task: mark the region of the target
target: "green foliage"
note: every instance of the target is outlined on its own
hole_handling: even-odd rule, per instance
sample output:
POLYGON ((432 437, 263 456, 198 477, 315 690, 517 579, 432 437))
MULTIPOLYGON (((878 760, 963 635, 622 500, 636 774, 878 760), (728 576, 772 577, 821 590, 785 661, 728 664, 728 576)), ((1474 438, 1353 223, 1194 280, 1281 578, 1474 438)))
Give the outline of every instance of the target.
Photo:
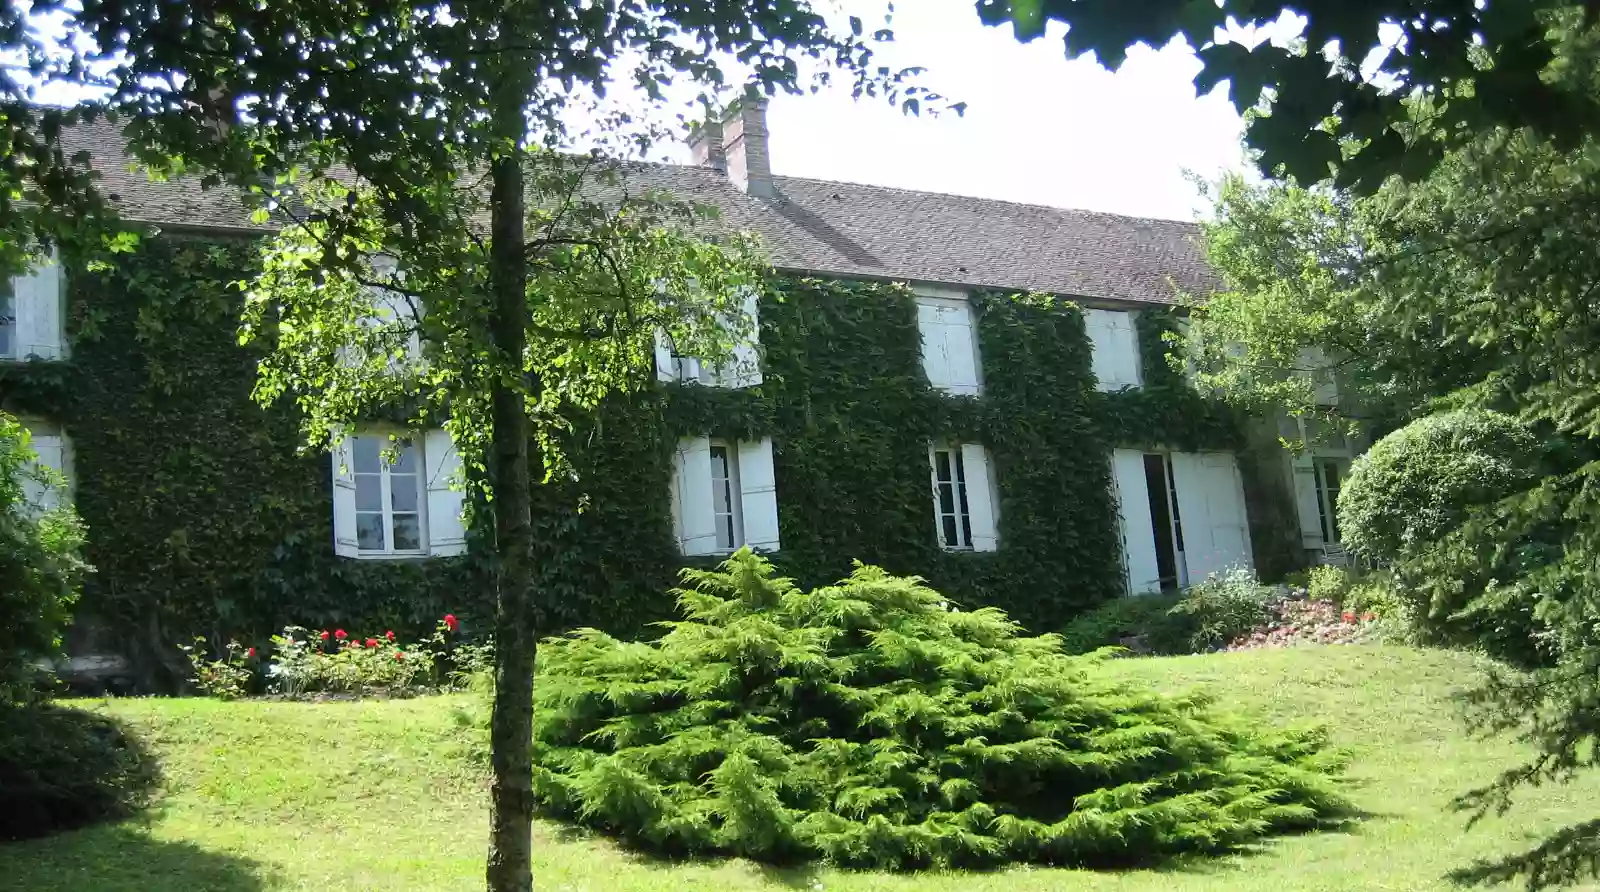
POLYGON ((687 571, 678 620, 655 642, 625 642, 591 629, 542 646, 536 725, 536 792, 545 811, 616 834, 643 848, 667 852, 726 852, 770 861, 821 858, 843 865, 896 868, 1029 862, 1103 865, 1232 848, 1269 834, 1317 826, 1343 806, 1329 775, 1335 763, 1317 735, 1263 730, 1214 715, 1195 697, 1159 697, 1104 677, 1095 658, 1066 656, 1055 636, 1027 637, 999 610, 959 611, 919 580, 861 565, 838 585, 806 590, 775 574, 766 560, 743 550, 714 571, 687 571))
POLYGON ((1084 654, 1108 646, 1125 647, 1134 652, 1162 655, 1188 653, 1197 622, 1191 614, 1172 611, 1181 599, 1179 595, 1143 594, 1111 599, 1071 620, 1060 630, 1063 651, 1070 654, 1084 654))
POLYGON ((1181 599, 1171 610, 1175 614, 1189 617, 1194 626, 1188 641, 1192 652, 1205 652, 1225 647, 1235 639, 1265 625, 1271 614, 1270 605, 1277 595, 1276 590, 1259 582, 1253 570, 1246 567, 1231 567, 1185 590, 1181 599))
POLYGON ((1308 597, 1314 600, 1323 600, 1345 605, 1346 599, 1355 583, 1353 576, 1350 571, 1342 567, 1327 565, 1318 565, 1310 568, 1307 575, 1306 588, 1308 597))
POLYGON ((219 657, 212 657, 208 640, 198 636, 193 644, 180 647, 190 662, 192 672, 188 682, 201 694, 227 700, 238 699, 249 692, 254 675, 251 665, 256 655, 255 650, 230 640, 219 657))
POLYGON ((1119 68, 1134 45, 1164 46, 1178 39, 1198 48, 1203 68, 1195 80, 1201 94, 1227 82, 1236 108, 1249 122, 1246 137, 1263 174, 1314 182, 1331 177, 1372 191, 1395 173, 1410 180, 1427 176, 1447 149, 1497 126, 1529 129, 1566 147, 1600 129, 1600 106, 1593 97, 1587 75, 1595 59, 1592 12, 1558 0, 1517 3, 1509 8, 1436 0, 1398 5, 1388 0, 1350 0, 1317 4, 1265 3, 1241 7, 1163 0, 1134 7, 1071 3, 991 3, 978 6, 986 24, 1011 24, 1020 40, 1042 37, 1052 22, 1066 25, 1068 57, 1093 54, 1104 64, 1119 68), (1275 29, 1290 13, 1306 22, 1297 39, 1259 43, 1215 39, 1217 34, 1242 28, 1275 29), (1393 54, 1390 27, 1398 27, 1407 51, 1393 54))
POLYGON ((133 814, 146 804, 159 782, 159 767, 140 741, 110 717, 48 705, 0 705, 0 821, 0 842, 36 837, 133 814))
POLYGON ((1471 509, 1485 505, 1521 489, 1533 479, 1537 448, 1532 432, 1509 416, 1487 411, 1460 411, 1422 418, 1382 438, 1354 462, 1339 497, 1339 523, 1347 547, 1377 561, 1393 561, 1409 557, 1432 546, 1438 538, 1459 526, 1471 509))
POLYGON ((48 508, 28 501, 25 483, 32 482, 46 492, 60 489, 63 482, 48 470, 33 464, 36 457, 30 446, 28 433, 14 417, 0 413, 0 706, 26 703, 38 694, 39 672, 35 664, 56 654, 78 598, 81 581, 90 568, 80 558, 85 532, 73 509, 63 506, 48 508))

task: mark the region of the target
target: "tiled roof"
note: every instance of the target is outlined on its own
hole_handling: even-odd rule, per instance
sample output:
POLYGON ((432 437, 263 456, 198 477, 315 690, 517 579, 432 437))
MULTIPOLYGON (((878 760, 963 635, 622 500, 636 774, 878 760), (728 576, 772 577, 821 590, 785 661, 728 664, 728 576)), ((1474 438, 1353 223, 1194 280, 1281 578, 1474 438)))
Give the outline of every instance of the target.
MULTIPOLYGON (((1214 277, 1202 258, 1194 225, 945 194, 781 176, 773 176, 774 197, 748 196, 715 169, 676 165, 632 164, 625 167, 622 180, 630 190, 661 189, 681 199, 711 205, 720 211, 721 227, 760 234, 775 266, 783 269, 849 277, 882 278, 1001 289, 1034 290, 1099 301, 1173 302, 1178 289, 1200 295, 1214 287, 1214 277)), ((249 215, 235 194, 225 189, 201 190, 196 179, 152 184, 144 174, 105 160, 121 156, 123 142, 116 126, 102 123, 75 128, 72 147, 89 149, 102 176, 101 187, 128 218, 157 224, 223 228, 251 227, 249 215)))

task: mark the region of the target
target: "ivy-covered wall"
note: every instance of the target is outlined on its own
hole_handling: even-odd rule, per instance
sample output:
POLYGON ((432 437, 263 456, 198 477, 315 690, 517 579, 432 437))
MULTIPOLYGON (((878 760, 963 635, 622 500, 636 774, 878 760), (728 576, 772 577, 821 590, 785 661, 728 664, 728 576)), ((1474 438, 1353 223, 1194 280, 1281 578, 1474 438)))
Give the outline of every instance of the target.
MULTIPOLYGON (((570 450, 579 476, 538 490, 545 632, 587 624, 634 633, 667 614, 678 567, 667 493, 672 451, 680 435, 774 438, 783 571, 811 584, 838 578, 856 559, 923 576, 963 606, 1000 606, 1032 629, 1047 630, 1121 591, 1120 547, 1108 460, 1112 445, 1229 450, 1242 444, 1238 418, 1186 388, 1160 357, 1169 313, 1140 314, 1148 386, 1111 395, 1094 389, 1083 317, 1072 304, 1052 297, 976 294, 985 386, 983 397, 950 397, 931 390, 922 372, 915 303, 908 288, 892 284, 775 277, 761 307, 764 383, 746 391, 662 385, 616 400, 574 428, 570 450), (998 477, 1000 551, 984 554, 945 554, 935 543, 926 443, 937 436, 987 445, 998 477)), ((14 405, 61 420, 74 444, 77 506, 90 527, 89 557, 97 568, 82 605, 147 672, 146 685, 170 683, 175 643, 195 634, 262 638, 283 624, 421 630, 446 611, 481 623, 491 608, 472 557, 416 562, 344 561, 332 555, 328 457, 301 453, 292 405, 263 409, 251 400, 256 353, 237 344, 238 281, 254 261, 249 241, 150 238, 106 272, 72 275, 69 314, 72 361, 1 382, 14 405)))

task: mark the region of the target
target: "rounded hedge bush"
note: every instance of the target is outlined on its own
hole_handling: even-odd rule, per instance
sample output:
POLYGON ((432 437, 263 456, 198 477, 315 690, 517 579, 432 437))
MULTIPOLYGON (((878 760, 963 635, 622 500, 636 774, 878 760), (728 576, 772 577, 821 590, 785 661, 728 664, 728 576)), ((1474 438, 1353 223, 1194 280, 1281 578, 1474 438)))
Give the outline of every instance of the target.
POLYGON ((1482 410, 1464 410, 1422 418, 1382 438, 1353 463, 1338 500, 1338 519, 1345 545, 1367 557, 1390 562, 1414 555, 1457 526, 1472 507, 1488 504, 1511 493, 1532 480, 1538 444, 1530 431, 1511 416, 1482 410))
POLYGON ((138 740, 107 716, 49 705, 0 706, 0 840, 15 840, 43 836, 101 821, 129 816, 146 804, 160 779, 157 763, 138 740))
POLYGON ((1025 863, 1123 865, 1178 853, 1222 851, 1274 833, 1316 826, 1344 808, 1333 779, 1338 763, 1315 731, 1277 731, 1214 714, 1199 696, 1166 696, 1110 678, 1096 658, 1065 655, 1057 636, 1027 636, 999 610, 957 611, 920 581, 863 565, 840 584, 803 592, 758 556, 742 550, 715 571, 686 571, 688 587, 678 592, 683 617, 654 642, 627 642, 587 629, 543 645, 535 726, 535 792, 544 813, 585 824, 652 851, 671 854, 726 853, 770 861, 821 859, 848 866, 897 869, 1025 863))

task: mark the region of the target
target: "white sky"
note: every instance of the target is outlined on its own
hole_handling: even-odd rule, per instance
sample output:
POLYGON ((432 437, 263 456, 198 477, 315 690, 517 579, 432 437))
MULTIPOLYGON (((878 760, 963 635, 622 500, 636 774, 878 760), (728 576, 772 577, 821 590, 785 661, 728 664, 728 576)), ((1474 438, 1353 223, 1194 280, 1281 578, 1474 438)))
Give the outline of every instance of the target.
MULTIPOLYGON (((769 109, 771 164, 775 173, 1181 220, 1192 220, 1201 206, 1186 169, 1212 180, 1224 170, 1245 167, 1241 122, 1222 88, 1197 98, 1192 80, 1201 65, 1186 46, 1177 43, 1159 51, 1137 47, 1116 75, 1091 60, 1067 61, 1058 29, 1030 44, 1019 44, 1008 28, 984 28, 970 0, 915 0, 897 7, 893 21, 899 62, 927 67, 923 84, 967 105, 965 116, 909 117, 879 98, 853 101, 845 89, 813 96, 774 98, 769 109)), ((881 18, 882 0, 846 0, 865 20, 869 32, 881 18)))

